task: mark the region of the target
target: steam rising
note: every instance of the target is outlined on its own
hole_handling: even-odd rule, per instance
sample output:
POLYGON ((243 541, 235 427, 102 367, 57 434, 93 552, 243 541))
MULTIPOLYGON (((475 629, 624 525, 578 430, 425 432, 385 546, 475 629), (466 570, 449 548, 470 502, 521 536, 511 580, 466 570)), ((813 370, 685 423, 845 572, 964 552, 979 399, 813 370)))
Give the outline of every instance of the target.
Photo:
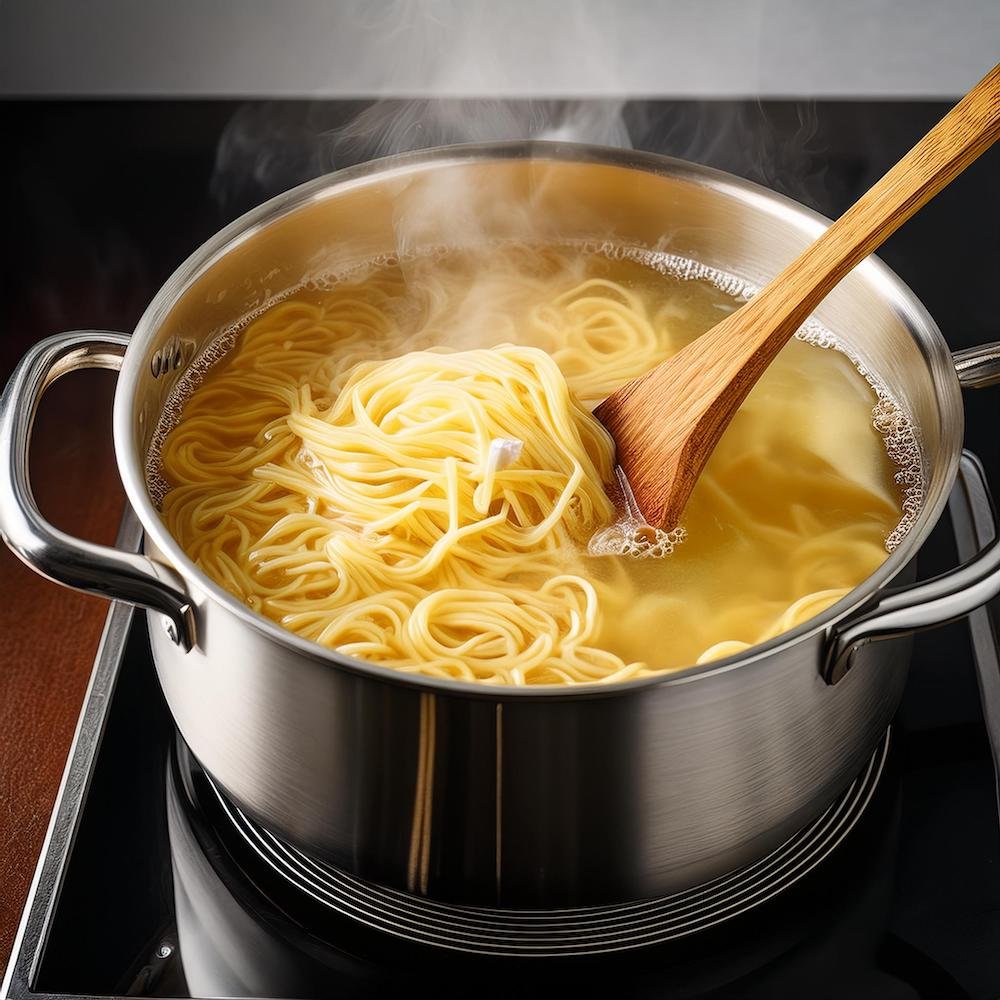
POLYGON ((847 192, 828 191, 826 172, 827 151, 817 141, 818 123, 815 104, 802 102, 763 107, 759 102, 579 100, 479 100, 448 98, 292 104, 257 102, 241 106, 220 136, 210 189, 224 213, 235 216, 282 191, 333 170, 392 154, 458 143, 515 140, 558 140, 646 150, 710 165, 753 180, 819 209, 831 200, 847 202, 847 192))
POLYGON ((624 100, 566 101, 538 101, 422 99, 407 101, 385 101, 369 106, 352 121, 331 135, 331 162, 343 165, 406 151, 458 143, 533 139, 570 141, 631 148, 629 132, 623 116, 624 100))
POLYGON ((337 169, 398 153, 461 143, 515 140, 561 140, 624 148, 633 146, 622 100, 562 101, 471 100, 444 98, 439 99, 387 100, 366 104, 309 104, 304 106, 264 103, 247 104, 238 110, 220 137, 210 191, 226 212, 239 212, 302 182, 337 169))
MULTIPOLYGON (((622 19, 613 0, 531 5, 529 17, 522 4, 440 0, 391 0, 379 3, 345 0, 337 20, 351 24, 358 46, 384 75, 380 95, 413 91, 413 80, 428 81, 426 96, 413 100, 247 104, 238 111, 221 136, 210 190, 227 214, 236 214, 292 186, 332 170, 396 153, 457 143, 546 139, 650 150, 716 166, 760 182, 814 206, 825 191, 821 154, 814 146, 818 122, 813 104, 780 104, 768 115, 758 102, 626 101, 621 98, 634 46, 620 36, 622 19), (616 96, 574 100, 462 99, 462 93, 482 93, 506 80, 514 93, 529 66, 534 80, 551 76, 554 93, 567 66, 587 66, 588 94, 616 96), (516 44, 497 44, 515 38, 516 44)), ((353 67, 338 64, 329 71, 349 80, 353 67)))

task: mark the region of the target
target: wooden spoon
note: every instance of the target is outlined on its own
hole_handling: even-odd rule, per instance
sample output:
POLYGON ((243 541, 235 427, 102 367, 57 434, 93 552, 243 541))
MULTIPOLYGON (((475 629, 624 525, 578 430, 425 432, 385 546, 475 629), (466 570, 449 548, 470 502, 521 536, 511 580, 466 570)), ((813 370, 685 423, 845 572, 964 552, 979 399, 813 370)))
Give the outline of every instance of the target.
POLYGON ((618 462, 648 523, 668 529, 675 527, 702 469, 739 406, 779 351, 831 289, 853 268, 1000 137, 1000 63, 908 153, 795 260, 745 305, 659 366, 622 386, 594 411, 616 442, 618 462))

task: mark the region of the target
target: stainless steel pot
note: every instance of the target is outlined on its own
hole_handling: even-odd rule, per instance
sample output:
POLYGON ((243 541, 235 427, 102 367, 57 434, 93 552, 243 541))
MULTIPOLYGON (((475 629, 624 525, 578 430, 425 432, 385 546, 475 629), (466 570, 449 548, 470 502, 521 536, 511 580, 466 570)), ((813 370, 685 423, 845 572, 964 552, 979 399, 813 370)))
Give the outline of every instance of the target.
POLYGON ((923 511, 906 538, 876 573, 823 615, 740 656, 633 683, 572 689, 502 690, 404 675, 323 650, 250 611, 201 574, 165 530, 145 485, 144 466, 160 415, 178 378, 216 334, 321 266, 453 237, 456 217, 492 236, 606 239, 660 247, 760 282, 774 274, 822 230, 827 221, 779 195, 713 170, 652 155, 560 144, 535 143, 448 148, 376 162, 318 179, 269 202, 226 228, 182 265, 154 299, 132 335, 80 331, 51 338, 30 351, 6 387, 0 417, 0 531, 20 558, 56 582, 147 607, 154 658, 166 698, 187 744, 236 803, 276 834, 370 880, 443 899, 515 907, 550 907, 647 898, 690 886, 760 857, 821 811, 861 769, 892 718, 906 678, 909 633, 962 615, 1000 592, 1000 548, 996 542, 971 562, 932 582, 890 592, 888 585, 913 580, 912 559, 941 513, 956 473, 963 431, 960 387, 1000 379, 1000 349, 995 345, 953 359, 931 317, 898 278, 874 257, 862 263, 824 302, 816 317, 843 337, 909 408, 920 428, 927 481, 923 511), (41 519, 27 481, 27 447, 35 407, 48 384, 68 371, 96 366, 120 369, 113 434, 122 481, 146 532, 145 557, 71 539, 41 519))

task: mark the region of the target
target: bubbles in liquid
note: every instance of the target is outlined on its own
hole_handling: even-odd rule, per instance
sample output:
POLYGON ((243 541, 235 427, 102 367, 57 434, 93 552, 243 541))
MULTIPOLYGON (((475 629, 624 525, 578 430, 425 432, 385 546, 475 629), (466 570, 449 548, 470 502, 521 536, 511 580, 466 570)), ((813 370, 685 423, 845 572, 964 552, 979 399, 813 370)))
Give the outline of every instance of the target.
POLYGON ((739 300, 745 300, 759 290, 758 286, 729 273, 682 256, 645 248, 616 244, 610 241, 595 242, 585 240, 579 244, 583 251, 603 256, 610 260, 631 260, 671 278, 682 281, 697 280, 708 282, 726 295, 739 300))
POLYGON ((616 466, 615 472, 618 486, 617 495, 612 496, 616 509, 623 512, 615 522, 595 534, 588 543, 588 554, 594 556, 623 556, 635 559, 662 558, 670 555, 687 535, 681 526, 668 532, 649 525, 642 515, 626 477, 621 468, 616 466))
MULTIPOLYGON (((148 451, 145 470, 147 486, 153 503, 159 508, 171 487, 163 478, 160 454, 165 437, 179 421, 185 402, 202 382, 206 374, 234 345, 244 328, 274 305, 305 290, 325 292, 347 283, 364 280, 381 269, 405 265, 408 260, 441 260, 464 250, 486 250, 512 244, 507 239, 465 247, 457 245, 434 245, 403 253, 388 253, 349 262, 334 270, 317 270, 289 289, 273 296, 210 342, 182 375, 163 410, 148 451)), ((922 509, 925 482, 918 428, 892 393, 848 345, 814 319, 810 319, 796 332, 796 338, 821 349, 836 350, 849 359, 877 396, 871 419, 896 470, 894 477, 902 492, 901 519, 885 541, 886 549, 891 553, 906 535, 922 509)), ((759 292, 759 286, 737 276, 686 257, 657 250, 596 240, 580 240, 558 244, 582 255, 595 255, 611 260, 630 260, 675 280, 707 282, 740 304, 759 292)), ((591 555, 622 555, 640 559, 665 557, 686 537, 682 526, 668 533, 647 524, 638 511, 627 482, 620 482, 616 507, 626 513, 593 537, 587 549, 591 555)), ((299 458, 309 464, 305 454, 299 458)))
MULTIPOLYGON (((921 460, 921 453, 914 423, 890 396, 886 395, 881 397, 873 410, 873 424, 883 439, 889 456, 897 469, 893 477, 903 491, 902 516, 899 523, 886 539, 886 549, 891 552, 899 545, 920 513, 924 498, 924 477, 921 460)), ((878 386, 874 385, 875 390, 878 394, 878 386)))
POLYGON ((207 374, 234 346, 240 334, 257 318, 280 301, 295 294, 302 286, 296 286, 284 294, 273 296, 209 342, 181 375, 165 404, 150 442, 144 469, 146 483, 152 502, 159 509, 172 486, 164 479, 161 457, 162 446, 166 437, 180 421, 185 403, 204 380, 207 374))
POLYGON ((887 551, 891 553, 905 537, 921 511, 925 493, 925 482, 918 428, 881 379, 871 371, 858 355, 828 330, 813 320, 809 320, 796 334, 796 338, 819 348, 837 350, 848 358, 876 395, 876 402, 872 410, 872 424, 881 437, 888 456, 895 467, 894 480, 899 486, 902 494, 900 520, 884 541, 887 551))

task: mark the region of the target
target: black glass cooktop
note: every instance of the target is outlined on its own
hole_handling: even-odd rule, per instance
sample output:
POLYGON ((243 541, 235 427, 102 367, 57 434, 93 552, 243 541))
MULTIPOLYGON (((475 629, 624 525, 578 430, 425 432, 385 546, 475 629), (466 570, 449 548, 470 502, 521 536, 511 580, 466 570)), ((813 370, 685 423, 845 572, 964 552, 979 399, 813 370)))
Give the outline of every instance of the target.
MULTIPOLYGON (((205 777, 177 740, 150 661, 144 617, 116 606, 109 621, 60 799, 2 992, 3 996, 354 997, 429 989, 443 996, 525 996, 584 990, 619 997, 997 998, 1000 994, 1000 831, 991 745, 979 689, 992 693, 986 712, 1000 734, 1000 602, 965 622, 917 637, 910 681, 873 789, 857 822, 826 860, 780 893, 749 912, 668 942, 615 955, 538 960, 474 956, 421 945, 331 911, 260 863, 205 777)), ((384 149, 389 136, 371 117, 363 130, 337 131, 366 107, 360 103, 0 102, 0 124, 12 142, 0 166, 11 200, 5 225, 19 252, 0 275, 0 325, 36 336, 83 326, 130 329, 158 286, 182 258, 235 215, 293 183, 384 149)), ((635 146, 706 162, 760 181, 833 216, 843 209, 946 110, 940 103, 635 103, 622 108, 622 120, 635 146)), ((882 254, 934 313, 953 349, 998 339, 991 285, 1000 264, 1000 196, 995 149, 887 244, 882 254)), ((921 577, 944 570, 990 538, 989 505, 972 479, 953 499, 954 526, 945 518, 921 553, 921 577)), ((967 395, 968 439, 996 482, 1000 469, 995 392, 967 395)), ((466 138, 461 134, 421 135, 418 114, 407 133, 409 145, 466 138)), ((565 110, 537 108, 514 127, 565 110)), ((138 545, 135 525, 125 523, 121 542, 138 545)), ((468 109, 436 121, 475 120, 468 109)))
MULTIPOLYGON (((889 738, 868 770, 860 818, 826 859, 778 894, 749 911, 663 943, 618 953, 550 958, 473 955, 413 941, 330 909, 317 892, 304 892, 268 866, 175 733, 151 663, 144 617, 118 605, 112 611, 61 797, 6 984, 6 996, 353 997, 392 995, 421 982, 443 996, 519 997, 597 989, 618 997, 871 998, 994 998, 1000 994, 1000 831, 991 744, 979 694, 1000 684, 1000 601, 972 618, 973 657, 963 624, 949 633, 950 649, 917 640, 911 683, 889 738), (937 688, 936 673, 947 674, 947 698, 937 688)), ((961 558, 986 543, 994 530, 991 506, 974 461, 966 459, 941 535, 953 529, 961 558)), ((119 541, 136 546, 139 532, 128 519, 119 541)))

